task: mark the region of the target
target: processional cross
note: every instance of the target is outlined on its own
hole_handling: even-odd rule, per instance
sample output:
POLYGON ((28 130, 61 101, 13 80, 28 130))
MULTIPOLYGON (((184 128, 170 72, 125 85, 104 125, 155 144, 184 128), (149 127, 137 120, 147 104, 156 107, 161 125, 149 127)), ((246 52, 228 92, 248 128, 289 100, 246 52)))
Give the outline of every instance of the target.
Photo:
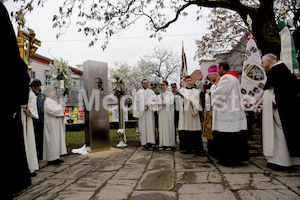
POLYGON ((31 68, 30 63, 32 62, 32 58, 36 51, 38 47, 36 46, 41 46, 41 41, 35 38, 35 33, 32 29, 28 28, 28 33, 20 29, 21 26, 24 26, 24 15, 22 10, 20 10, 17 15, 16 18, 18 25, 18 33, 17 42, 19 47, 20 53, 21 58, 25 61, 25 59, 27 60, 28 64, 28 73, 30 72, 31 68), (24 45, 24 39, 28 41, 27 52, 27 58, 25 58, 24 45))

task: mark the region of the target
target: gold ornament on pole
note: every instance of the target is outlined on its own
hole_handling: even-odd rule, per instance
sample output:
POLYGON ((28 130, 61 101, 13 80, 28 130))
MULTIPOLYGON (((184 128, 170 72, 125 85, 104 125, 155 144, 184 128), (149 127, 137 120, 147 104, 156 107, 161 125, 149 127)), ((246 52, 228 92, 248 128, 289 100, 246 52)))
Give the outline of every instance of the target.
POLYGON ((247 14, 247 21, 250 31, 252 31, 252 20, 249 14, 247 14))
POLYGON ((24 40, 24 39, 28 41, 27 50, 27 57, 26 59, 28 63, 28 75, 31 69, 30 63, 31 65, 33 55, 34 55, 38 47, 36 46, 41 46, 41 41, 35 38, 35 33, 32 29, 28 28, 28 33, 25 32, 20 29, 21 25, 23 27, 25 23, 24 21, 24 17, 23 10, 21 9, 16 16, 16 18, 18 25, 18 33, 17 42, 19 47, 21 59, 22 58, 25 62, 24 40))

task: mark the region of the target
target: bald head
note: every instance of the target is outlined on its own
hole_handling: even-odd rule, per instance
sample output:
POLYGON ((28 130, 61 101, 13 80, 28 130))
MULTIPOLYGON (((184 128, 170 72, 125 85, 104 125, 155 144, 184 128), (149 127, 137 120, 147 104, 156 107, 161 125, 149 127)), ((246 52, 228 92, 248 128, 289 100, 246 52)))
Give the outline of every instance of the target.
POLYGON ((265 55, 262 58, 262 65, 265 71, 269 71, 278 61, 277 56, 273 54, 270 53, 265 55))

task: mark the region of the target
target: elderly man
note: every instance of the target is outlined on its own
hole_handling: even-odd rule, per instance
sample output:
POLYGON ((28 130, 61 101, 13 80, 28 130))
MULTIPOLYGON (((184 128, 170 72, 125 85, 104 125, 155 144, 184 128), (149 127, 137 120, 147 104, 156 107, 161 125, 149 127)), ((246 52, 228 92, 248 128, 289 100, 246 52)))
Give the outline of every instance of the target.
POLYGON ((63 119, 64 115, 64 103, 58 104, 54 99, 56 96, 56 90, 52 87, 50 87, 45 90, 46 99, 44 103, 44 123, 45 121, 44 130, 44 148, 43 155, 44 159, 48 161, 48 165, 60 165, 63 161, 59 159, 61 155, 67 154, 65 135, 65 124, 63 119))
POLYGON ((185 81, 186 87, 179 90, 179 93, 181 97, 180 100, 179 123, 178 128, 180 140, 180 148, 187 151, 182 153, 192 154, 194 150, 194 153, 199 154, 203 149, 202 139, 201 134, 201 123, 199 113, 202 109, 199 102, 199 90, 192 88, 192 76, 186 76, 185 81))
POLYGON ((43 156, 43 137, 44 117, 44 103, 46 99, 45 95, 42 93, 41 92, 41 81, 37 79, 36 79, 31 82, 30 86, 33 92, 35 93, 36 97, 36 101, 38 113, 38 119, 33 119, 34 126, 35 132, 36 143, 38 158, 40 160, 42 160, 43 156))
POLYGON ((229 71, 229 64, 226 62, 220 62, 218 67, 218 71, 221 77, 218 84, 215 89, 211 91, 211 95, 213 111, 212 115, 213 119, 212 126, 214 142, 214 153, 217 159, 219 159, 220 164, 227 166, 233 166, 240 163, 242 161, 249 160, 249 154, 247 140, 247 125, 246 116, 242 106, 241 101, 240 87, 238 79, 238 71, 229 71))
POLYGON ((215 155, 214 150, 214 144, 212 132, 212 117, 211 98, 211 91, 215 90, 219 81, 220 77, 218 73, 217 65, 211 65, 208 69, 208 76, 211 83, 211 84, 210 88, 207 88, 207 92, 205 95, 205 120, 204 122, 202 136, 207 138, 208 139, 207 143, 207 147, 210 155, 214 156, 215 155))
POLYGON ((263 150, 264 154, 267 158, 269 167, 276 169, 284 170, 293 165, 300 165, 300 150, 299 146, 300 136, 299 132, 300 112, 300 89, 299 82, 296 77, 292 74, 284 63, 277 61, 277 57, 272 54, 266 54, 262 59, 262 65, 266 72, 268 78, 264 88, 265 90, 263 100, 264 104, 263 109, 263 150))
POLYGON ((140 140, 141 144, 143 147, 143 149, 147 149, 151 146, 155 144, 156 144, 155 137, 155 121, 153 112, 150 108, 150 106, 152 99, 156 97, 155 93, 150 89, 148 89, 148 80, 143 78, 142 82, 142 86, 143 88, 139 90, 136 94, 134 101, 133 116, 134 117, 138 119, 138 125, 140 132, 140 140))

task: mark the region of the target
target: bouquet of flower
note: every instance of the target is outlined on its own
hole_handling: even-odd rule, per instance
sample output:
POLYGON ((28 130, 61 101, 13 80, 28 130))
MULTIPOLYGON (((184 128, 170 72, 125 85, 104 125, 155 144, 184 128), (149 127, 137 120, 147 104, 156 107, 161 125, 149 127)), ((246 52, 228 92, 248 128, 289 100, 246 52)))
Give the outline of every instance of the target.
POLYGON ((113 73, 111 81, 112 90, 115 96, 120 97, 126 94, 127 93, 127 89, 125 85, 129 82, 128 81, 129 78, 125 72, 124 74, 121 70, 117 70, 113 73))
POLYGON ((70 70, 67 62, 62 59, 59 60, 55 59, 53 64, 50 64, 51 75, 51 79, 53 86, 59 94, 61 94, 65 95, 69 93, 69 83, 71 76, 71 70, 70 70))

